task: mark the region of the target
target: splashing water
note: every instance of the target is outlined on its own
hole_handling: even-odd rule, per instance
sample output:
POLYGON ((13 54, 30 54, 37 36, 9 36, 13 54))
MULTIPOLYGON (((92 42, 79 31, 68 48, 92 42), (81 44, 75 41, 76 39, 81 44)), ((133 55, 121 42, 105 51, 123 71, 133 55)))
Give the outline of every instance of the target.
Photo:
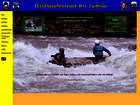
MULTIPOLYGON (((26 44, 25 40, 19 41, 15 41, 14 44, 14 92, 50 92, 57 93, 55 92, 64 93, 73 93, 71 92, 78 93, 82 92, 89 93, 87 92, 94 93, 110 93, 115 92, 113 93, 127 92, 131 93, 136 92, 136 51, 132 50, 131 51, 126 48, 121 48, 115 47, 113 41, 110 43, 104 43, 108 40, 113 40, 111 39, 103 40, 103 44, 112 52, 112 56, 104 62, 96 65, 92 64, 87 65, 74 68, 74 67, 69 68, 65 68, 62 66, 60 66, 52 64, 47 64, 47 62, 51 59, 51 55, 57 53, 59 48, 59 47, 63 46, 65 49, 65 55, 70 58, 73 57, 92 57, 92 50, 84 48, 87 47, 92 46, 93 39, 88 39, 86 44, 83 44, 83 40, 86 40, 79 37, 80 41, 76 42, 71 39, 72 40, 62 37, 64 38, 60 38, 62 42, 57 43, 52 41, 53 42, 48 43, 47 46, 42 48, 34 45, 30 40, 28 44, 26 44), (63 42, 62 39, 65 40, 69 41, 68 45, 60 45, 58 44, 63 42), (73 44, 74 44, 78 46, 83 46, 83 48, 79 48, 79 47, 72 48, 73 44), (51 74, 60 74, 58 75, 49 75, 51 74), (70 42, 74 42, 71 45, 70 47, 70 42), (36 75, 38 74, 44 74, 42 75, 36 75)), ((44 39, 40 39, 43 41, 46 41, 45 37, 44 39)), ((103 54, 107 55, 106 53, 103 54)))

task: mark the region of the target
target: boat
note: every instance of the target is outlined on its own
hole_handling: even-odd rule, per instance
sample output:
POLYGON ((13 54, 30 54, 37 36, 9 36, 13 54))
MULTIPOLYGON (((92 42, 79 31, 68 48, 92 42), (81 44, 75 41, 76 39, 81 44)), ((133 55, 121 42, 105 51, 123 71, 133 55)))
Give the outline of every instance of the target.
MULTIPOLYGON (((102 62, 106 61, 107 58, 109 58, 109 56, 104 56, 104 57, 97 62, 96 60, 95 62, 95 57, 76 57, 70 58, 66 58, 66 62, 64 66, 63 64, 64 67, 76 67, 85 65, 90 64, 98 64, 102 62)), ((61 66, 63 65, 61 64, 57 64, 57 63, 53 61, 53 59, 49 61, 49 63, 56 64, 61 66)))

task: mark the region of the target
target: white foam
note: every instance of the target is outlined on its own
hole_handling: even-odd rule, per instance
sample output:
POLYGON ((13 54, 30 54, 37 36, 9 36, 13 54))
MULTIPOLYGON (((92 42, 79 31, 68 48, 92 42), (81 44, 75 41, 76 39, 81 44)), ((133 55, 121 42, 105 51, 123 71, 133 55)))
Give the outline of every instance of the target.
MULTIPOLYGON (((66 78, 73 79, 84 79, 83 83, 87 83, 94 82, 104 83, 108 81, 115 80, 116 78, 120 78, 125 77, 130 73, 131 70, 134 73, 136 69, 136 51, 130 51, 127 49, 118 49, 112 46, 109 47, 109 49, 112 53, 112 55, 107 61, 96 65, 90 64, 91 65, 82 66, 75 68, 73 67, 69 68, 65 68, 62 66, 60 66, 52 64, 45 64, 51 59, 51 55, 57 53, 59 49, 59 48, 53 46, 52 47, 50 43, 47 48, 41 48, 43 49, 36 48, 30 44, 25 44, 24 42, 20 42, 18 41, 14 43, 14 74, 19 74, 19 75, 27 73, 33 71, 31 72, 42 73, 47 73, 51 74, 55 73, 66 74, 74 73, 72 74, 113 74, 113 76, 55 76, 56 78, 61 79, 68 79, 66 78)), ((84 51, 76 49, 65 48, 65 55, 70 58, 73 57, 92 57, 92 51, 84 51)), ((34 78, 36 80, 37 78, 34 74, 33 77, 29 77, 25 78, 25 81, 29 84, 32 79, 30 78, 34 78)), ((44 77, 44 81, 46 78, 47 77, 44 77)), ((106 53, 103 54, 107 55, 106 53)))

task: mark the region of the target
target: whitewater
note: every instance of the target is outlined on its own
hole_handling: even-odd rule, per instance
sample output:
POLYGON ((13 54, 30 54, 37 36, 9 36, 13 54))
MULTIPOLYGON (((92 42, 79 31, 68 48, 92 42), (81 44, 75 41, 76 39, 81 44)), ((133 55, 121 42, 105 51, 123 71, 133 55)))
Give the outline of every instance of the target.
MULTIPOLYGON (((13 57, 13 77, 14 93, 135 93, 136 91, 136 49, 132 49, 136 44, 136 38, 106 38, 108 37, 103 38, 81 37, 58 37, 36 36, 22 36, 18 35, 14 37, 13 52, 14 50, 13 57), (102 45, 110 50, 112 54, 106 61, 98 64, 90 64, 82 66, 77 67, 65 68, 63 66, 59 66, 54 64, 46 63, 51 59, 51 55, 52 55, 58 52, 60 47, 63 47, 65 50, 65 56, 69 58, 74 57, 93 57, 92 49, 93 45, 95 39, 99 39, 102 45)), ((105 52, 104 55, 108 55, 105 52)))

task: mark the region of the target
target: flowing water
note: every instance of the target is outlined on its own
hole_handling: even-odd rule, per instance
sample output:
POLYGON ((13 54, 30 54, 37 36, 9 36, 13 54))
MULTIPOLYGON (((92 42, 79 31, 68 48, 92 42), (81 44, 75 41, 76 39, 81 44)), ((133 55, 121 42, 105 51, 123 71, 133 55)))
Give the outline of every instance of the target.
MULTIPOLYGON (((14 56, 13 54, 14 60, 13 74, 14 78, 13 82, 14 84, 14 92, 17 93, 39 93, 37 92, 44 93, 132 93, 136 92, 136 50, 132 47, 136 45, 136 38, 95 38, 73 37, 57 37, 35 36, 22 36, 18 35, 14 37, 14 46, 13 44, 14 56), (104 62, 97 64, 90 64, 83 66, 67 68, 53 64, 47 63, 51 58, 51 55, 57 53, 60 47, 65 48, 65 53, 66 57, 93 57, 92 51, 93 43, 95 39, 100 39, 102 45, 110 50, 113 55, 104 62)), ((106 55, 108 53, 103 53, 106 55)))

